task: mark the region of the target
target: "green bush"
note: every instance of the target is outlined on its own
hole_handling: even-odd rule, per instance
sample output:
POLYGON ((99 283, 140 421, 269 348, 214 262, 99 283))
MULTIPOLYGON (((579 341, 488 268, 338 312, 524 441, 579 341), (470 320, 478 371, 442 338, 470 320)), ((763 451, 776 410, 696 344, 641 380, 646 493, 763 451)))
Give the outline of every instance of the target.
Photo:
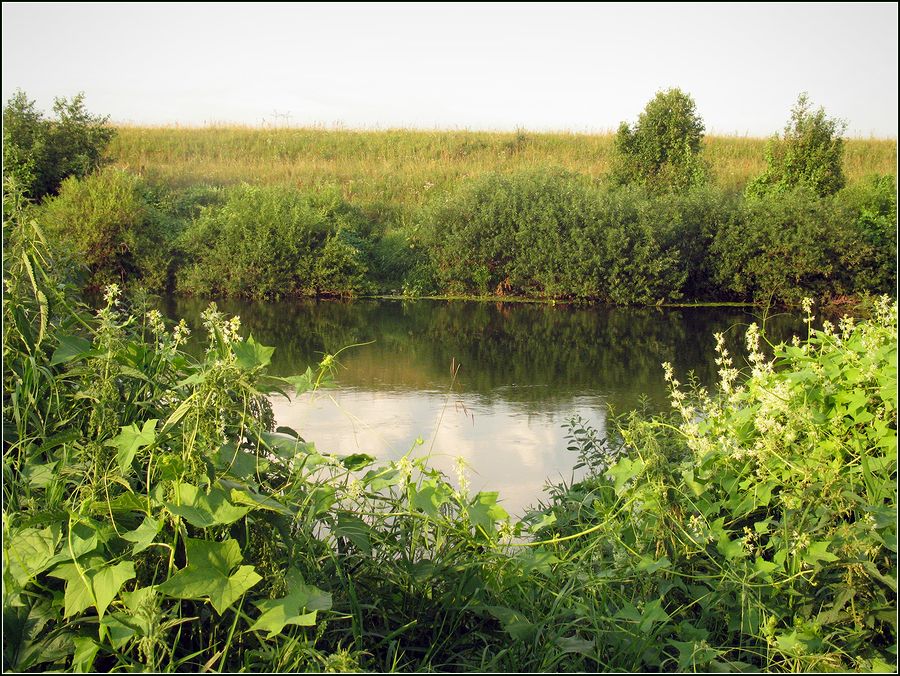
POLYGON ((873 176, 868 180, 843 189, 835 197, 835 208, 843 211, 843 224, 839 249, 840 255, 839 264, 844 292, 853 294, 876 293, 892 293, 896 287, 897 253, 897 192, 895 176, 873 176))
POLYGON ((675 88, 659 92, 646 106, 633 128, 623 121, 615 137, 615 150, 612 175, 615 180, 624 183, 640 183, 655 189, 681 191, 704 184, 708 173, 700 157, 704 128, 702 120, 696 112, 696 106, 692 97, 679 89, 675 88))
POLYGON ((95 288, 111 282, 133 279, 152 289, 167 288, 172 260, 171 243, 173 237, 167 218, 152 204, 150 194, 139 177, 119 169, 107 168, 82 178, 73 176, 64 180, 57 196, 46 201, 39 210, 38 217, 46 226, 47 234, 88 269, 90 276, 87 284, 95 288))
POLYGON ((746 202, 716 233, 711 249, 712 258, 715 263, 715 276, 723 291, 735 294, 738 298, 762 301, 773 300, 796 304, 806 295, 823 298, 835 292, 839 276, 841 218, 830 201, 822 199, 804 187, 790 191, 771 194, 746 202))
POLYGON ((184 233, 179 243, 187 264, 178 274, 178 289, 187 293, 266 297, 331 293, 342 294, 355 293, 367 288, 366 275, 370 235, 358 213, 339 198, 336 193, 305 194, 289 188, 244 186, 228 189, 224 202, 204 207, 184 233))
POLYGON ((506 175, 493 174, 465 183, 426 213, 431 235, 429 243, 441 286, 450 292, 504 295, 517 294, 544 297, 570 297, 600 300, 623 304, 645 304, 677 299, 687 292, 696 298, 712 292, 707 251, 717 226, 735 206, 725 195, 706 189, 679 195, 661 194, 640 185, 595 187, 579 176, 561 172, 533 171, 506 175))
POLYGON ((107 125, 108 117, 93 116, 84 108, 84 93, 79 93, 70 100, 55 98, 53 109, 55 119, 46 119, 21 90, 17 90, 3 110, 3 164, 4 178, 12 178, 35 202, 58 191, 64 179, 70 176, 83 177, 101 165, 103 152, 116 132, 107 125))
POLYGON ((844 144, 842 135, 846 127, 846 122, 826 117, 823 107, 814 112, 810 109, 812 105, 806 93, 801 93, 791 112, 791 119, 785 128, 783 137, 779 139, 777 135, 767 144, 766 153, 767 166, 764 173, 749 183, 746 190, 748 196, 755 197, 768 193, 789 191, 798 186, 805 186, 820 196, 832 195, 840 190, 846 182, 842 167, 844 144))
POLYGON ((440 282, 450 291, 471 292, 483 295, 530 294, 538 296, 556 296, 575 292, 571 281, 583 276, 574 271, 582 264, 572 236, 582 228, 594 206, 593 193, 588 183, 576 175, 555 170, 521 172, 509 175, 490 174, 462 184, 456 191, 442 199, 424 214, 425 228, 440 282))

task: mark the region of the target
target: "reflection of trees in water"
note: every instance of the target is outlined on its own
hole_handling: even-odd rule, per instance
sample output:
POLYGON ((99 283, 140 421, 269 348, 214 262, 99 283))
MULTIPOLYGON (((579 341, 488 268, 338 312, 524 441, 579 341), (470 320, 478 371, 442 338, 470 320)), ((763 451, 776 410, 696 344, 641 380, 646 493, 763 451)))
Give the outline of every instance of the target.
MULTIPOLYGON (((340 384, 368 389, 417 389, 444 390, 450 383, 450 360, 462 365, 457 390, 482 397, 488 406, 496 400, 523 405, 528 412, 560 407, 579 395, 603 395, 619 411, 636 407, 642 394, 648 396, 652 407, 667 407, 660 362, 670 361, 683 382, 691 369, 702 384, 711 385, 717 380, 713 333, 723 331, 737 367, 743 364, 743 336, 747 323, 759 320, 750 312, 734 308, 629 308, 598 306, 580 307, 529 304, 423 301, 302 301, 269 303, 251 303, 232 300, 219 303, 221 311, 240 315, 245 330, 264 343, 277 346, 272 367, 279 374, 295 373, 318 361, 325 352, 333 353, 347 345, 375 340, 374 344, 345 352, 339 359, 347 368, 338 375, 340 384)), ((207 302, 180 298, 167 306, 171 316, 185 316, 199 333, 199 315, 207 302)), ((793 332, 802 333, 803 324, 793 317, 781 316, 770 319, 766 327, 773 341, 788 339, 793 332)))

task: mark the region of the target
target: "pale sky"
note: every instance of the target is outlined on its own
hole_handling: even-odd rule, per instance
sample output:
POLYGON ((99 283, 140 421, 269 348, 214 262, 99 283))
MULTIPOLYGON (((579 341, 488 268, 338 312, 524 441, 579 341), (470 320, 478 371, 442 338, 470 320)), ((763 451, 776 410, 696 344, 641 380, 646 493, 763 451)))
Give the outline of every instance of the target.
POLYGON ((806 90, 815 106, 823 105, 830 116, 848 120, 848 136, 898 136, 898 3, 706 4, 370 4, 2 3, 2 93, 4 102, 20 87, 47 112, 55 95, 69 97, 84 90, 88 110, 124 123, 203 125, 218 123, 315 125, 365 128, 391 127, 597 131, 614 130, 621 121, 633 122, 657 90, 677 86, 693 96, 708 133, 766 136, 782 130, 799 93, 806 90))

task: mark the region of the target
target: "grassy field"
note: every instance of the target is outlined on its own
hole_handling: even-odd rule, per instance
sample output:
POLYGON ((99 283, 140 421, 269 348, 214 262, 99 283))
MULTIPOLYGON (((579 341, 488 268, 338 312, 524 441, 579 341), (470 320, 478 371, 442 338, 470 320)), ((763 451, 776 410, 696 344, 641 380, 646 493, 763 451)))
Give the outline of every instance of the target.
MULTIPOLYGON (((430 191, 442 189, 458 180, 492 171, 510 171, 532 167, 557 166, 598 178, 609 171, 614 137, 609 134, 397 130, 365 131, 294 128, 209 127, 205 128, 120 126, 107 154, 120 166, 139 172, 151 181, 176 188, 200 184, 228 185, 242 182, 291 185, 304 188, 339 184, 345 197, 358 205, 409 207, 421 205, 430 191)), ((713 180, 724 187, 739 189, 764 170, 766 138, 708 135, 704 154, 711 167, 713 180)), ((896 175, 897 140, 851 139, 846 141, 845 170, 850 184, 872 173, 896 175)))

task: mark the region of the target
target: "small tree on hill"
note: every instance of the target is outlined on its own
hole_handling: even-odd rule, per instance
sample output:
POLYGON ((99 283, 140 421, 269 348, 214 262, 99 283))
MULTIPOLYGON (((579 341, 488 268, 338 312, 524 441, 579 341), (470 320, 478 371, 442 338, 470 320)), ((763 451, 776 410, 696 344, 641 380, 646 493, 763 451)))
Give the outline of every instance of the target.
POLYGON ((814 112, 808 96, 805 92, 800 94, 791 112, 791 119, 785 128, 783 138, 773 137, 766 149, 767 169, 747 186, 747 195, 756 197, 765 194, 784 192, 796 187, 808 187, 820 196, 833 195, 847 183, 842 168, 844 142, 842 135, 846 128, 846 121, 826 117, 823 106, 814 112))
POLYGON ((615 137, 615 153, 613 167, 613 178, 623 183, 641 183, 653 188, 680 191, 705 183, 707 171, 700 157, 704 128, 703 120, 697 115, 695 103, 691 96, 676 88, 658 92, 647 105, 633 128, 623 121, 615 137))
POLYGON ((84 108, 84 93, 79 93, 70 100, 63 98, 54 99, 54 119, 46 119, 24 92, 17 90, 3 110, 3 165, 4 179, 11 181, 30 198, 37 201, 49 194, 55 194, 64 179, 70 176, 83 177, 101 165, 103 152, 116 132, 107 125, 108 117, 93 116, 84 108))

